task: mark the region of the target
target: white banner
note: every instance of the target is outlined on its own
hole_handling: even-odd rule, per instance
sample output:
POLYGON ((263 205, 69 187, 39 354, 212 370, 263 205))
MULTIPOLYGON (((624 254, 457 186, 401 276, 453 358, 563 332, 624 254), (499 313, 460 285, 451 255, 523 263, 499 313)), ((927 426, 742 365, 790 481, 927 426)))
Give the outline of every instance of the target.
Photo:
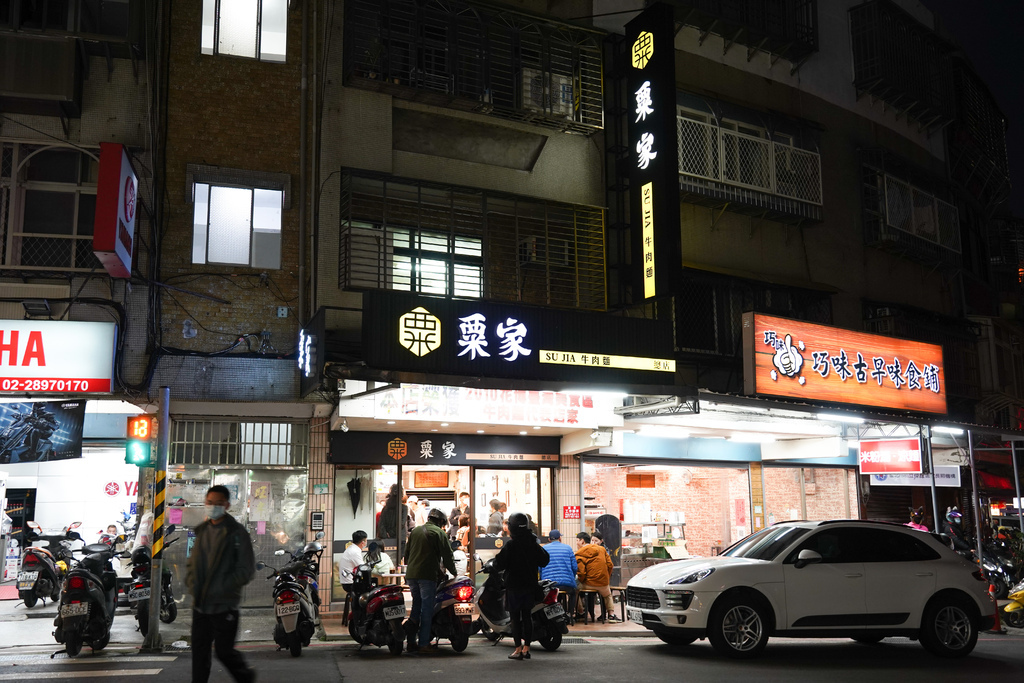
MULTIPOLYGON (((870 484, 874 486, 901 486, 930 487, 932 479, 931 474, 923 473, 890 473, 886 474, 875 474, 870 476, 870 484)), ((960 468, 949 466, 935 466, 935 486, 940 487, 960 487, 960 468)))
POLYGON ((115 323, 70 321, 0 320, 0 392, 16 392, 20 395, 40 392, 83 393, 112 393, 116 329, 115 323))
POLYGON ((623 425, 622 418, 614 413, 614 407, 621 405, 621 395, 597 392, 565 392, 498 390, 411 384, 403 384, 400 389, 383 393, 374 403, 374 418, 389 420, 407 420, 536 426, 562 426, 582 428, 611 427, 623 425))

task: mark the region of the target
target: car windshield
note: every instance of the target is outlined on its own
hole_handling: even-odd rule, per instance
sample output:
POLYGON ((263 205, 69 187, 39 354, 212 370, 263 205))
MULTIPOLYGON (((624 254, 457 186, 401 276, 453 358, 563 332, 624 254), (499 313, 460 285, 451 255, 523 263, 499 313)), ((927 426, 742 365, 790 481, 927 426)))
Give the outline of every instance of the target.
POLYGON ((725 556, 738 557, 771 561, 783 550, 808 533, 808 529, 792 526, 774 526, 748 536, 726 549, 721 554, 725 556))

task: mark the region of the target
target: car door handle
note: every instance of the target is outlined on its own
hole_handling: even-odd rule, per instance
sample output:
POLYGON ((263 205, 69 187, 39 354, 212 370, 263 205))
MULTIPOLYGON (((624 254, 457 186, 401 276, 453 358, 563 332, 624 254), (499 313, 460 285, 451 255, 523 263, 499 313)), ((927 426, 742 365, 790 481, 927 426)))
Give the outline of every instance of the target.
POLYGON ((864 575, 860 573, 850 573, 843 575, 847 578, 860 578, 864 575))
POLYGON ((934 574, 930 572, 919 572, 921 573, 916 573, 915 576, 920 577, 932 577, 934 574))

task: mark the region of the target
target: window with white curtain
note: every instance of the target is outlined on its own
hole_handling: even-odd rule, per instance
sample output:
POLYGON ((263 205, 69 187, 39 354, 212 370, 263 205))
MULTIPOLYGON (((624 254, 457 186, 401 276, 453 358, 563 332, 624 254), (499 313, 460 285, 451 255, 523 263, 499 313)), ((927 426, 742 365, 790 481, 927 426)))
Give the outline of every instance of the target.
POLYGON ((194 208, 193 263, 249 266, 255 268, 279 269, 281 258, 281 227, 283 190, 194 183, 194 208))
POLYGON ((203 0, 201 48, 203 54, 221 54, 253 58, 273 62, 284 62, 286 58, 288 0, 203 0))

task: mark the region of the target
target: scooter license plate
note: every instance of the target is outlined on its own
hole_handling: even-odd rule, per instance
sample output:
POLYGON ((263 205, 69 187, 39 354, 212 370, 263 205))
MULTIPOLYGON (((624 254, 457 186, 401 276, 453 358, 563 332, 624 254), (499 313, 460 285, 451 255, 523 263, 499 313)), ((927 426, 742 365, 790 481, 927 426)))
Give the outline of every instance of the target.
POLYGON ((406 611, 404 606, 391 606, 383 608, 383 612, 385 620, 404 619, 406 615, 406 611))
POLYGON ((299 613, 301 609, 299 603, 283 603, 276 605, 276 616, 280 617, 292 614, 299 613))
POLYGON ((87 615, 89 610, 89 603, 85 602, 78 603, 71 603, 62 605, 60 611, 60 616, 66 618, 87 615))
POLYGON ((137 601, 151 598, 150 597, 151 588, 134 589, 128 593, 128 597, 129 601, 137 601))
POLYGON ((34 585, 35 582, 38 577, 38 572, 21 572, 18 576, 18 590, 22 590, 31 589, 34 585))
POLYGON ((643 615, 642 611, 638 610, 629 609, 627 612, 628 619, 633 622, 639 624, 643 625, 643 615))
POLYGON ((561 605, 556 604, 546 607, 544 610, 545 617, 549 619, 556 618, 564 615, 564 610, 561 605))
POLYGON ((454 605, 455 615, 473 615, 473 603, 457 603, 454 605))

